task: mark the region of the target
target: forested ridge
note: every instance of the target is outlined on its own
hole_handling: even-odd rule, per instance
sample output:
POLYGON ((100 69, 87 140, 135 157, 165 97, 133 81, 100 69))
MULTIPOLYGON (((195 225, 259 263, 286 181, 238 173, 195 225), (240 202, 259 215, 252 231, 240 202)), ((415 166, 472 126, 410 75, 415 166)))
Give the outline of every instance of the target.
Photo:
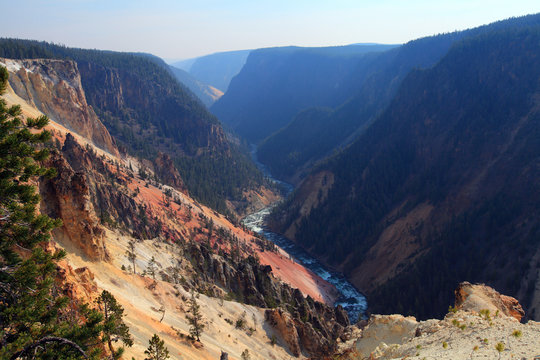
POLYGON ((264 179, 245 151, 228 141, 219 122, 189 90, 175 79, 167 65, 160 59, 148 54, 123 53, 108 51, 69 48, 45 42, 13 39, 0 39, 0 57, 20 59, 25 58, 52 58, 73 60, 77 63, 88 102, 123 149, 134 155, 143 157, 153 161, 159 151, 169 154, 178 168, 191 194, 204 203, 222 212, 227 212, 226 199, 241 202, 243 191, 255 188, 263 184, 264 179))
POLYGON ((370 63, 374 53, 390 49, 391 45, 350 45, 352 46, 314 48, 288 47, 260 49, 252 51, 240 73, 233 79, 226 94, 211 106, 211 110, 219 117, 222 122, 251 143, 257 143, 289 123, 294 115, 300 111, 313 106, 336 106, 350 96, 354 82, 350 77, 358 63, 370 63))
MULTIPOLYGON (((348 81, 352 83, 348 97, 344 97, 340 103, 332 106, 317 102, 316 107, 330 106, 331 111, 318 112, 317 108, 305 109, 295 115, 285 126, 262 142, 258 149, 258 158, 278 178, 296 182, 306 175, 314 164, 346 146, 364 132, 369 126, 391 102, 405 77, 413 70, 433 67, 443 57, 454 44, 462 39, 506 28, 516 28, 538 24, 539 15, 531 15, 497 22, 472 29, 431 36, 411 41, 401 46, 375 55, 367 63, 364 58, 358 60, 354 71, 350 73, 348 81)), ((313 73, 320 77, 325 75, 320 73, 313 73)))
POLYGON ((346 150, 315 168, 311 174, 327 171, 335 175, 335 182, 321 204, 304 217, 299 216, 300 205, 294 195, 274 213, 274 220, 283 232, 298 220, 294 240, 328 263, 343 270, 360 289, 368 291, 373 312, 411 314, 423 318, 441 316, 451 302, 452 289, 456 283, 466 280, 484 282, 518 298, 525 305, 530 303, 535 280, 524 278, 540 243, 540 194, 538 165, 540 150, 539 78, 540 74, 539 55, 540 25, 525 25, 507 29, 501 28, 465 39, 454 45, 446 56, 431 69, 412 71, 405 79, 387 110, 346 150), (376 261, 389 238, 389 228, 401 235, 399 246, 410 250, 409 256, 399 261, 388 279, 377 281, 377 270, 364 267, 376 261), (428 215, 415 215, 417 209, 430 209, 428 215), (370 271, 374 274, 372 280, 365 273, 370 271), (403 222, 407 224, 405 228, 396 227, 403 222))

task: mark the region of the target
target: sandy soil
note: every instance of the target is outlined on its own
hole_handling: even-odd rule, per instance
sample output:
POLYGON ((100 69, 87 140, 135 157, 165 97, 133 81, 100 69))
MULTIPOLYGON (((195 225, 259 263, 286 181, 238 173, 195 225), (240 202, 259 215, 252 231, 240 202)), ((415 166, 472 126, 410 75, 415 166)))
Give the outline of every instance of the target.
MULTIPOLYGON (((189 335, 189 326, 186 320, 187 300, 191 295, 180 286, 176 287, 169 283, 136 274, 128 273, 119 269, 122 264, 130 264, 125 255, 129 238, 117 233, 107 231, 108 251, 114 256, 111 263, 89 261, 75 251, 69 251, 67 259, 73 267, 88 267, 94 274, 98 287, 111 292, 124 307, 126 315, 125 319, 135 340, 135 345, 131 348, 126 349, 125 358, 140 358, 145 350, 152 335, 156 333, 165 341, 173 359, 218 359, 221 351, 229 352, 229 359, 239 359, 243 350, 249 349, 252 359, 289 359, 293 356, 279 345, 272 346, 269 340, 274 332, 264 323, 264 309, 228 301, 223 301, 200 294, 197 301, 201 308, 206 327, 201 338, 202 347, 198 348, 194 343, 177 335, 176 329, 182 334, 189 335), (244 329, 235 328, 236 321, 244 317, 246 325, 244 329), (159 322, 161 315, 157 310, 162 306, 166 309, 163 322, 159 322), (249 332, 250 326, 255 331, 249 332)), ((149 259, 154 256, 161 269, 172 265, 176 260, 173 246, 148 240, 137 243, 137 270, 145 268, 149 259)))

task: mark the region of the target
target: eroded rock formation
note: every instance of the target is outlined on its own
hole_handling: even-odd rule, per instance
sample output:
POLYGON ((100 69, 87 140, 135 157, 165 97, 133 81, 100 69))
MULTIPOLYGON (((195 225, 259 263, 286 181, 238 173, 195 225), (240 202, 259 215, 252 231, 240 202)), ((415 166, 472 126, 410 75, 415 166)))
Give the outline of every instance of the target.
POLYGON ((56 170, 58 175, 52 179, 41 182, 40 191, 42 198, 41 210, 52 217, 61 219, 63 223, 61 228, 54 230, 56 238, 65 243, 68 242, 82 250, 87 257, 92 260, 107 260, 109 256, 105 247, 104 238, 104 230, 101 226, 94 210, 94 206, 91 200, 89 184, 84 173, 73 169, 63 156, 55 152, 49 161, 49 165, 56 170))
POLYGON ((173 162, 169 155, 159 152, 155 160, 154 165, 154 170, 156 174, 163 184, 169 185, 186 194, 187 194, 187 189, 178 171, 174 166, 173 162))
POLYGON ((520 304, 513 298, 500 294, 492 288, 482 284, 472 284, 466 282, 459 284, 455 292, 456 298, 455 308, 441 320, 432 319, 418 322, 414 317, 405 317, 401 315, 372 315, 360 338, 356 340, 354 348, 347 351, 353 359, 391 359, 406 358, 415 356, 440 359, 460 359, 481 357, 490 358, 496 357, 495 345, 501 343, 505 352, 510 351, 517 358, 530 358, 540 350, 540 345, 537 340, 540 333, 540 323, 529 321, 526 325, 518 322, 524 314, 520 304))
POLYGON ((473 311, 478 313, 483 310, 489 310, 493 314, 498 311, 503 313, 504 315, 513 317, 519 321, 522 319, 525 313, 522 307, 515 298, 501 294, 492 288, 483 284, 472 284, 468 282, 461 282, 455 292, 455 305, 457 309, 468 311, 473 311))
POLYGON ((300 338, 298 332, 296 328, 295 323, 290 314, 282 309, 278 308, 279 309, 270 309, 265 312, 265 319, 280 336, 287 345, 292 354, 297 357, 301 355, 300 342, 300 338))
POLYGON ((334 308, 316 301, 309 297, 304 297, 300 290, 295 289, 273 277, 271 266, 260 265, 254 258, 249 258, 233 261, 227 253, 219 255, 211 251, 204 245, 189 243, 185 251, 200 279, 199 287, 204 286, 203 282, 214 284, 228 293, 233 294, 239 300, 248 304, 269 309, 265 313, 265 319, 287 345, 292 354, 299 356, 303 352, 312 356, 331 355, 336 349, 336 340, 344 336, 346 327, 350 325, 347 314, 341 306, 334 308))
POLYGON ((92 141, 95 145, 117 156, 118 152, 114 141, 106 128, 95 113, 92 107, 87 104, 85 93, 82 86, 80 74, 77 65, 74 61, 46 59, 16 60, 1 58, 0 63, 5 65, 10 73, 9 84, 17 95, 61 125, 92 141))

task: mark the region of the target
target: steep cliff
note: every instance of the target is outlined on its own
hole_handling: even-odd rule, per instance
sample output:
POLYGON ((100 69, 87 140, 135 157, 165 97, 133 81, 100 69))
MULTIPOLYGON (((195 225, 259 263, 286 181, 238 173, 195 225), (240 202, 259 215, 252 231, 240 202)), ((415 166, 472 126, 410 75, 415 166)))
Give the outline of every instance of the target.
MULTIPOLYGON (((321 160, 344 148, 364 132, 390 103, 398 91, 403 81, 413 69, 429 69, 444 57, 453 46, 464 38, 468 38, 507 28, 519 28, 537 24, 539 16, 536 14, 497 22, 476 28, 431 36, 411 41, 399 47, 383 52, 369 62, 361 62, 348 77, 347 81, 351 82, 351 89, 337 107, 324 102, 314 104, 320 107, 307 109, 301 108, 302 112, 295 115, 286 126, 270 136, 258 147, 258 160, 265 164, 275 177, 296 184, 309 173, 310 169, 321 160), (319 106, 331 106, 323 109, 319 106)), ((334 88, 330 85, 326 90, 332 97, 341 87, 334 88)), ((239 104, 236 111, 243 108, 243 104, 239 104)), ((261 106, 259 111, 265 111, 265 107, 261 106)), ((257 119, 261 116, 257 114, 253 119, 257 119)), ((314 72, 318 78, 319 72, 314 72)))
POLYGON ((74 61, 64 60, 42 59, 23 60, 5 59, 0 59, 0 65, 7 67, 10 73, 9 84, 16 94, 41 112, 46 114, 54 121, 90 140, 97 146, 117 156, 118 152, 115 142, 108 131, 96 115, 92 107, 87 104, 85 93, 81 83, 81 78, 77 65, 74 61))
POLYGON ((540 237, 538 204, 540 200, 538 157, 540 152, 538 78, 540 74, 535 46, 539 39, 539 23, 535 26, 495 31, 458 43, 434 68, 414 71, 407 76, 392 103, 358 140, 340 154, 314 170, 293 197, 274 214, 282 232, 294 236, 296 241, 331 265, 343 270, 357 287, 373 298, 372 311, 414 315, 420 318, 439 316, 448 302, 452 284, 465 280, 484 282, 518 298, 533 319, 538 319, 538 253, 540 237), (334 181, 327 193, 312 185, 325 173, 332 174, 334 181), (304 213, 306 199, 320 199, 304 213), (429 287, 422 283, 429 274, 429 287))
POLYGON ((178 171, 174 166, 173 162, 169 155, 159 152, 153 164, 154 171, 156 175, 164 185, 165 184, 169 185, 187 194, 187 189, 178 171))
POLYGON ((155 147, 162 148, 166 139, 175 150, 193 156, 201 152, 213 150, 226 151, 229 146, 224 134, 216 119, 207 115, 205 109, 186 93, 176 86, 173 79, 169 79, 170 84, 163 84, 159 82, 159 78, 153 79, 142 76, 131 69, 121 67, 107 66, 99 61, 78 60, 78 65, 89 103, 97 109, 114 136, 118 137, 130 149, 155 147))
POLYGON ((373 61, 373 53, 386 50, 392 47, 388 45, 349 45, 351 46, 313 48, 291 47, 269 48, 251 51, 244 66, 238 75, 234 77, 227 91, 211 108, 212 112, 218 116, 220 120, 251 143, 258 143, 290 122, 299 111, 315 106, 335 107, 340 104, 354 92, 355 82, 360 80, 354 76, 358 68, 364 68, 373 61))
POLYGON ((91 198, 90 185, 83 172, 76 172, 60 154, 55 153, 51 158, 48 165, 56 170, 58 175, 54 179, 40 183, 40 191, 42 198, 41 211, 53 218, 58 218, 62 220, 63 224, 61 228, 55 230, 55 238, 62 243, 71 245, 82 250, 91 260, 100 261, 108 260, 109 256, 105 244, 105 232, 97 218, 91 198))
POLYGON ((0 57, 32 58, 41 57, 73 60, 80 74, 80 79, 86 100, 99 117, 124 153, 154 161, 159 152, 168 154, 181 175, 185 185, 193 197, 221 212, 244 213, 247 192, 270 186, 242 148, 228 138, 219 122, 187 88, 176 80, 168 65, 158 58, 148 54, 138 54, 69 48, 43 42, 9 39, 0 39, 0 57), (243 204, 236 208, 227 208, 232 204, 243 204))
MULTIPOLYGON (((139 159, 117 157, 96 147, 79 135, 71 133, 52 121, 49 128, 55 138, 50 147, 52 154, 46 165, 56 169, 58 176, 50 180, 42 179, 39 184, 42 212, 62 220, 64 225, 52 233, 56 244, 67 251, 67 259, 59 264, 58 289, 75 301, 79 299, 94 304, 97 294, 104 289, 110 291, 126 309, 126 320, 135 338, 135 346, 127 351, 128 355, 137 356, 142 353, 151 334, 158 333, 166 340, 175 357, 191 359, 214 358, 223 350, 236 357, 247 347, 278 359, 290 359, 288 348, 280 346, 279 334, 266 324, 263 309, 248 305, 267 306, 283 306, 294 312, 293 317, 298 327, 310 329, 311 345, 306 345, 306 351, 316 356, 334 349, 333 341, 343 335, 348 321, 344 312, 313 300, 318 299, 332 303, 333 293, 323 294, 325 282, 295 263, 270 243, 234 226, 223 216, 197 203, 178 187, 159 183, 151 167, 145 167, 139 159), (197 295, 203 308, 207 327, 202 338, 204 344, 191 342, 187 337, 189 326, 186 318, 187 298, 191 289, 205 295, 197 295), (278 277, 273 274, 273 269, 291 268, 295 278, 278 277), (130 242, 135 244, 136 261, 131 261, 126 255, 130 242), (165 320, 157 321, 160 307, 166 310, 165 320), (149 271, 149 258, 155 259, 156 271, 149 271), (298 282, 305 294, 287 284, 298 282), (278 336, 278 346, 270 344, 271 335, 278 336), (323 348, 312 344, 328 344, 323 348)), ((155 168, 166 169, 170 160, 163 156, 155 168)), ((30 105, 21 103, 25 109, 31 109, 30 105)))

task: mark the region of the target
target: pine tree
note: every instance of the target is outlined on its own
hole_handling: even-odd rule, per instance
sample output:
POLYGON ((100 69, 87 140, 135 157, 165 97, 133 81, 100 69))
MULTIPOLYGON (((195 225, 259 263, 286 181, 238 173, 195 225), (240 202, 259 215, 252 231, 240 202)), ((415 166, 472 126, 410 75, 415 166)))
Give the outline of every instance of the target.
POLYGON ((197 304, 194 293, 192 290, 191 294, 191 298, 189 301, 189 307, 188 312, 190 313, 186 316, 190 326, 189 333, 190 331, 190 336, 200 342, 200 337, 205 326, 202 321, 202 315, 200 311, 200 305, 197 304))
MULTIPOLYGON (((36 215, 36 206, 39 200, 35 187, 28 183, 29 179, 39 176, 53 177, 55 173, 54 169, 49 169, 39 166, 39 162, 45 160, 49 154, 48 149, 35 150, 35 146, 50 139, 50 135, 46 130, 32 134, 31 129, 40 130, 48 123, 47 117, 43 116, 36 119, 27 119, 26 125, 20 117, 21 111, 19 106, 7 107, 3 98, 0 102, 0 245, 0 252, 2 268, 2 275, 7 276, 6 270, 21 262, 21 258, 14 249, 15 244, 30 251, 36 244, 49 240, 49 231, 60 225, 60 221, 55 221, 44 215, 36 215)), ((7 83, 8 73, 2 66, 0 73, 0 92, 4 91, 7 83)))
POLYGON ((160 319, 160 324, 163 320, 166 312, 166 310, 164 306, 163 304, 158 310, 158 312, 162 314, 161 318, 160 319))
MULTIPOLYGON (((101 330, 102 315, 83 304, 79 304, 78 322, 67 309, 69 298, 60 295, 55 286, 55 279, 58 270, 55 262, 66 255, 63 251, 48 253, 40 246, 50 239, 50 231, 62 223, 58 220, 53 220, 45 215, 38 215, 35 210, 40 198, 30 181, 39 176, 52 177, 56 172, 40 165, 48 156, 48 150, 44 148, 39 150, 35 148, 50 139, 50 133, 42 130, 49 121, 46 116, 22 120, 20 106, 8 107, 4 100, 0 98, 0 326, 0 359, 55 359, 98 358, 100 354, 101 330)), ((0 66, 0 94, 7 87, 8 71, 0 66)))
POLYGON ((133 339, 129 332, 129 327, 123 322, 124 311, 123 307, 118 303, 113 295, 107 291, 105 289, 97 300, 97 302, 99 309, 103 315, 103 334, 102 339, 107 342, 108 346, 113 358, 118 359, 122 354, 124 350, 122 346, 118 350, 114 350, 112 342, 122 341, 125 346, 133 346, 133 339))
POLYGON ((136 274, 135 265, 135 261, 137 257, 135 250, 135 242, 134 240, 130 240, 128 243, 128 249, 126 252, 126 254, 129 260, 132 262, 133 266, 133 273, 136 274))
POLYGON ((169 358, 169 352, 168 348, 164 344, 164 340, 161 340, 157 334, 154 334, 152 338, 149 340, 149 344, 148 348, 144 352, 146 356, 144 360, 165 360, 169 358))
POLYGON ((156 262, 154 256, 152 256, 147 265, 146 272, 147 273, 152 276, 152 277, 155 281, 156 267, 156 262))

